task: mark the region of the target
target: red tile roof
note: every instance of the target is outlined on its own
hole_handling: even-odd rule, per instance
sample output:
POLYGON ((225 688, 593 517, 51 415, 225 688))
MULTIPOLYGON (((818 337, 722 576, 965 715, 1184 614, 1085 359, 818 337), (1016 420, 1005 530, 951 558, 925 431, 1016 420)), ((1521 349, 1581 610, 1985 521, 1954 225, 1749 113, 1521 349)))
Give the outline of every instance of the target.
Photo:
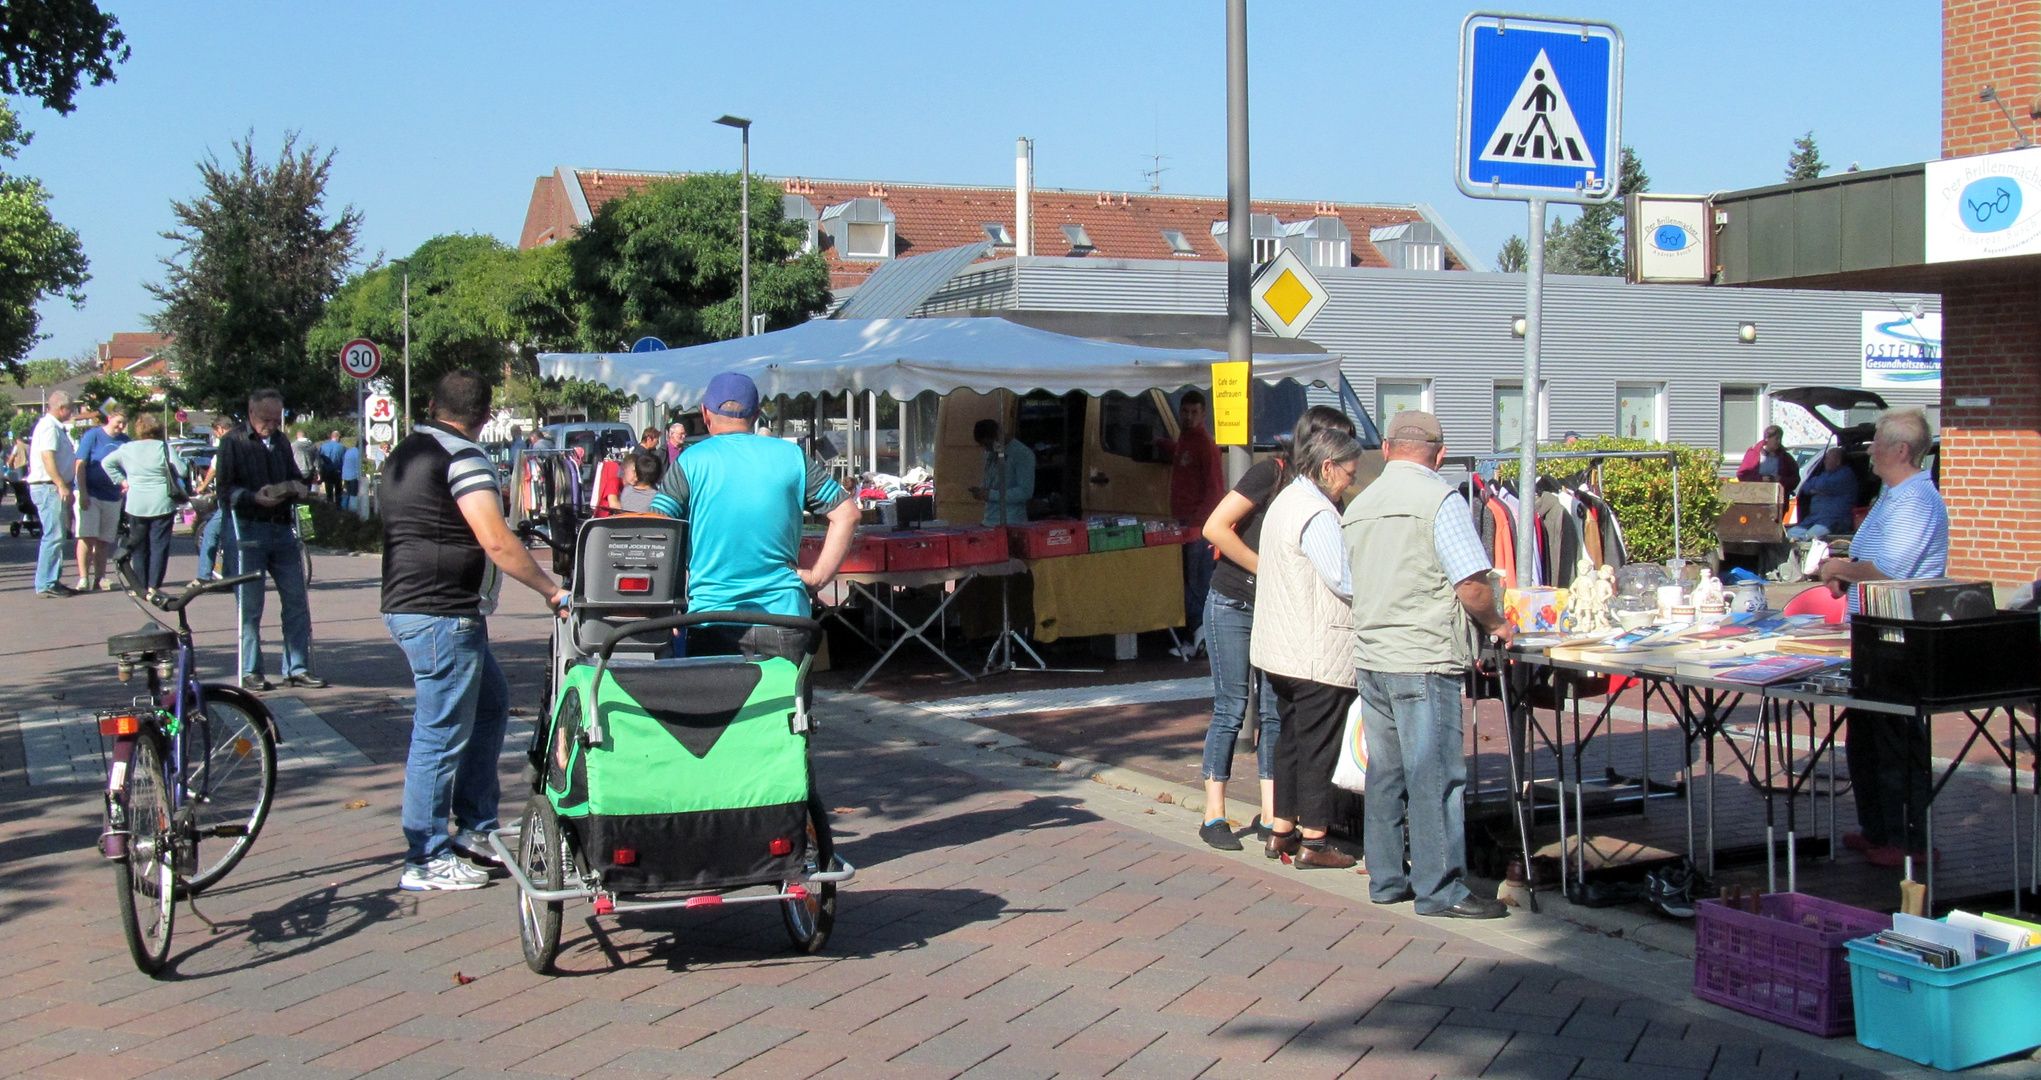
POLYGON ((174 336, 139 332, 114 333, 110 341, 99 345, 99 370, 103 373, 124 369, 139 378, 157 377, 166 373, 167 361, 159 356, 174 342, 174 336))
MULTIPOLYGON (((1080 223, 1094 244, 1090 256, 1103 258, 1223 260, 1224 252, 1211 226, 1226 219, 1226 199, 1172 194, 1105 192, 1036 188, 1031 201, 1034 256, 1068 256, 1073 249, 1059 226, 1080 223), (1181 230, 1195 251, 1191 256, 1174 253, 1161 231, 1165 229, 1181 230)), ((998 222, 1014 229, 1014 190, 1010 188, 806 179, 774 178, 790 194, 805 195, 818 211, 860 197, 880 198, 895 216, 896 258, 985 241, 984 223, 998 222)), ((1370 228, 1425 220, 1415 205, 1255 200, 1251 211, 1289 223, 1329 214, 1338 216, 1352 234, 1353 265, 1382 267, 1389 264, 1369 241, 1370 228)), ((527 249, 571 236, 576 216, 561 176, 566 171, 537 178, 519 244, 527 249)), ((573 171, 592 214, 607 202, 656 181, 686 174, 585 169, 573 171)), ((883 262, 841 259, 833 247, 824 246, 834 289, 855 286, 883 262)), ((1449 248, 1446 268, 1465 269, 1449 248)), ((1011 246, 992 251, 991 258, 1012 256, 1011 246)))

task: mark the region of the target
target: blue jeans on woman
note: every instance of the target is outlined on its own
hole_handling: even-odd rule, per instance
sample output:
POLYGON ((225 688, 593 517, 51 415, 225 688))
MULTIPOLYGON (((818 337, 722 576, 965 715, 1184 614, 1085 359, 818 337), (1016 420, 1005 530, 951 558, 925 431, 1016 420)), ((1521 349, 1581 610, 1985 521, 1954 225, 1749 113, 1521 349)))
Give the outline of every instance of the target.
POLYGON ((447 852, 449 818, 460 829, 487 832, 496 828, 500 792, 498 764, 508 722, 509 688, 489 646, 486 619, 422 614, 384 614, 385 625, 410 662, 416 694, 401 813, 407 863, 426 864, 447 852))
POLYGON ((1466 775, 1463 741, 1463 684, 1460 676, 1428 673, 1388 673, 1359 669, 1357 673, 1369 759, 1366 774, 1364 845, 1371 899, 1378 903, 1396 903, 1407 890, 1414 893, 1417 914, 1437 914, 1467 898, 1464 794, 1466 775))
MULTIPOLYGON (((1213 713, 1205 739, 1202 766, 1203 780, 1228 781, 1237 740, 1247 713, 1251 666, 1249 658, 1253 605, 1210 591, 1205 601, 1204 624, 1214 692, 1213 713)), ((1275 751, 1281 728, 1273 690, 1265 676, 1261 681, 1258 762, 1259 780, 1273 780, 1275 751)))

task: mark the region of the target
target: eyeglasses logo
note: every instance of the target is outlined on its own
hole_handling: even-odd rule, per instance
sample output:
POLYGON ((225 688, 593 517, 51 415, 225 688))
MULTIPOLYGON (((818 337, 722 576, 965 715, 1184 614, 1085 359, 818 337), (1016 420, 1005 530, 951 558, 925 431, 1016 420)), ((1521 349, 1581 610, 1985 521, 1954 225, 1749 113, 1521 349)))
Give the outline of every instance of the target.
POLYGON ((1992 176, 1977 180, 1965 187, 1960 197, 1960 216, 1965 228, 1974 233, 1996 232, 2010 227, 2019 219, 2022 208, 2022 188, 2017 180, 2006 176, 1992 176))
POLYGON ((1681 225, 1673 223, 1659 225, 1651 234, 1651 244, 1659 250, 1670 253, 1684 250, 1688 245, 1690 237, 1688 231, 1681 225))

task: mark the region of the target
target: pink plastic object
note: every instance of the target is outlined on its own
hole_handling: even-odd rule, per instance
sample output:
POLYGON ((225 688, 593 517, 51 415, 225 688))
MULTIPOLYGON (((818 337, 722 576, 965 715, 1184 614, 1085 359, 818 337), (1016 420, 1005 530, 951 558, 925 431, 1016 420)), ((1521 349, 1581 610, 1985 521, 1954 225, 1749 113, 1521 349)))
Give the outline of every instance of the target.
POLYGON ((693 897, 688 899, 685 906, 690 909, 698 907, 719 906, 723 903, 723 897, 715 895, 703 895, 693 897))
POLYGON ((613 900, 606 896, 597 896, 594 900, 593 904, 595 915, 609 915, 614 913, 615 909, 613 900))
POLYGON ((1841 624, 1848 613, 1846 598, 1833 596, 1825 586, 1818 585, 1803 591, 1792 598, 1784 608, 1782 614, 1788 617, 1806 614, 1821 614, 1827 624, 1841 624))

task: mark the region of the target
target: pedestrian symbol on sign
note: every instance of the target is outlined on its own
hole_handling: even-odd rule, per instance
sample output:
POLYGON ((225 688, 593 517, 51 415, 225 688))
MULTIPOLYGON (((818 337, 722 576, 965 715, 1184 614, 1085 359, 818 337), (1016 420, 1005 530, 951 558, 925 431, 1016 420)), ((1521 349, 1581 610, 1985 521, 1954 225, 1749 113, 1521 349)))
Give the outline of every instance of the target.
POLYGON ((1512 100, 1511 106, 1496 125, 1479 160, 1563 164, 1595 169, 1596 163, 1545 50, 1539 51, 1512 100))

